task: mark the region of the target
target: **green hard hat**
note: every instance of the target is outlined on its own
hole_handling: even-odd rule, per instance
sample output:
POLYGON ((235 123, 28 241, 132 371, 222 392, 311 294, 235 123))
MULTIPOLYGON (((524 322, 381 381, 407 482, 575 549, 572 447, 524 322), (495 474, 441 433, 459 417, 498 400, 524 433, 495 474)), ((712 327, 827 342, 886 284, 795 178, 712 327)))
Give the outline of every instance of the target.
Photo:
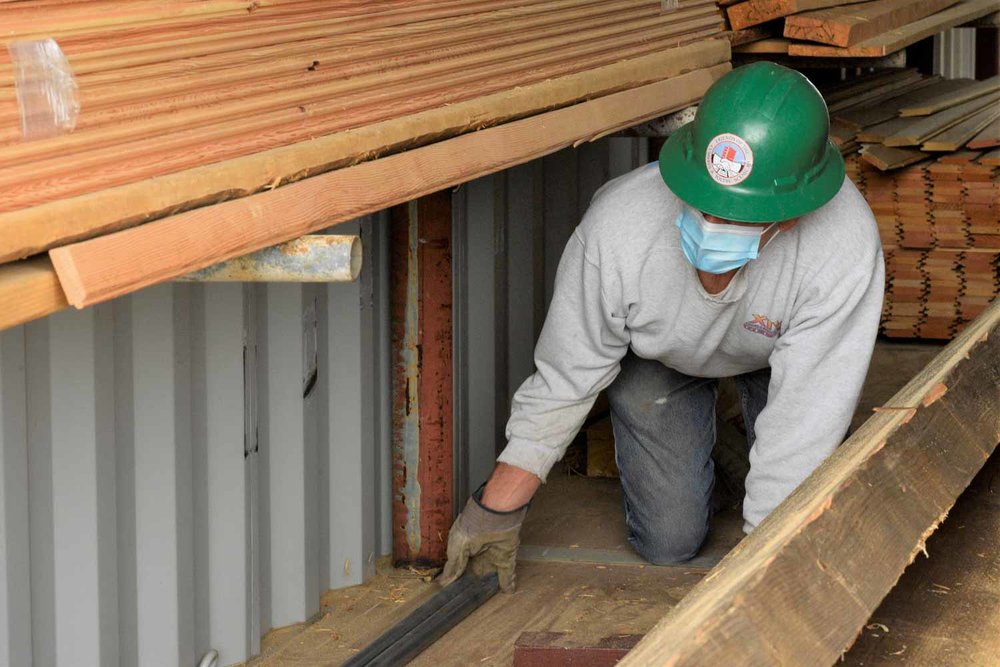
POLYGON ((826 103, 808 78, 793 70, 770 62, 758 62, 735 69, 714 83, 706 93, 693 120, 672 134, 661 150, 659 164, 661 176, 674 194, 697 210, 725 219, 743 222, 775 222, 797 217, 819 208, 835 196, 844 181, 845 169, 841 152, 828 141, 829 119, 826 103))

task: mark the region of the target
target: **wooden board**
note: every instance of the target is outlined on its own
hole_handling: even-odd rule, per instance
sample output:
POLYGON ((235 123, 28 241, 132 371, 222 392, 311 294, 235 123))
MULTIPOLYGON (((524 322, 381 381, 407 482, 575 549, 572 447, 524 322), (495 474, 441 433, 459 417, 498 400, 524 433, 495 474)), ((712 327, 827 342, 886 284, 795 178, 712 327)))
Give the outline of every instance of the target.
POLYGON ((971 82, 955 90, 943 92, 923 100, 919 104, 900 107, 899 112, 901 117, 926 116, 951 108, 980 97, 987 96, 1000 90, 1000 75, 981 81, 971 82))
POLYGON ((957 151, 987 126, 1000 118, 1000 108, 994 104, 988 106, 945 131, 935 135, 929 140, 922 144, 921 151, 957 151))
POLYGON ((733 30, 738 30, 800 12, 819 9, 844 4, 852 4, 852 0, 807 0, 748 0, 728 7, 726 11, 733 30))
POLYGON ((733 47, 733 52, 742 54, 749 53, 788 54, 789 40, 777 36, 772 38, 767 38, 733 47))
POLYGON ((858 130, 891 120, 898 116, 898 110, 901 106, 918 101, 928 95, 932 95, 945 90, 952 90, 963 85, 969 80, 944 80, 937 76, 924 79, 914 84, 912 88, 908 88, 903 91, 897 91, 899 94, 883 101, 876 105, 867 105, 843 110, 830 115, 834 119, 858 130))
POLYGON ((976 135, 967 145, 968 149, 976 150, 995 147, 1000 145, 1000 119, 996 119, 989 125, 976 135))
POLYGON ((946 665, 992 665, 1000 654, 1000 551, 996 548, 1000 535, 1000 453, 996 452, 958 501, 940 528, 927 542, 927 555, 920 554, 872 616, 858 639, 839 664, 849 667, 882 667, 901 664, 910 667, 938 667, 946 665))
POLYGON ((781 26, 776 24, 765 24, 739 30, 731 31, 727 34, 733 47, 767 38, 780 36, 781 26))
POLYGON ((728 63, 642 87, 495 127, 330 173, 261 194, 189 212, 96 239, 55 249, 50 254, 71 303, 80 308, 197 270, 211 264, 301 236, 317 229, 488 174, 635 124, 697 101, 712 83, 731 69, 728 63))
POLYGON ((408 148, 418 139, 444 138, 482 126, 484 117, 502 121, 529 112, 561 106, 570 101, 645 84, 726 61, 731 53, 727 39, 711 39, 545 82, 459 103, 406 117, 402 122, 386 121, 246 156, 79 196, 0 214, 0 262, 28 256, 55 246, 92 237, 204 205, 272 189, 277 185, 408 148))
POLYGON ((842 47, 848 47, 887 31, 899 28, 953 5, 960 0, 878 0, 860 4, 834 7, 827 9, 796 14, 786 18, 783 33, 786 38, 817 42, 842 47))
POLYGON ((793 56, 839 58, 880 57, 896 52, 920 40, 947 29, 991 13, 996 9, 995 0, 966 0, 954 6, 899 28, 890 30, 848 47, 839 47, 805 43, 797 43, 790 45, 789 54, 793 56))
POLYGON ((878 144, 872 144, 862 151, 862 159, 883 170, 896 169, 918 162, 929 157, 926 153, 916 150, 892 147, 878 144))
POLYGON ((883 143, 888 146, 915 146, 957 125, 987 107, 995 105, 1000 98, 1000 93, 992 93, 940 111, 928 116, 905 118, 906 124, 900 129, 885 138, 883 143))
POLYGON ((0 267, 0 331, 50 314, 67 307, 68 303, 49 259, 45 256, 13 263, 0 267))
POLYGON ((854 640, 875 609, 948 512, 954 502, 995 448, 1000 434, 1000 330, 999 300, 940 353, 930 364, 854 434, 640 642, 619 665, 691 665, 834 664, 854 640))

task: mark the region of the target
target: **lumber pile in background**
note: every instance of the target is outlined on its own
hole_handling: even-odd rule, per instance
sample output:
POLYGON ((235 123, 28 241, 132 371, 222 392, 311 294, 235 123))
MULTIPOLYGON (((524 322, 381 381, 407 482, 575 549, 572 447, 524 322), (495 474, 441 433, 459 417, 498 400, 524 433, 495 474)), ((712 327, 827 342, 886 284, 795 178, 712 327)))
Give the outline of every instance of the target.
POLYGON ((891 337, 949 339, 958 333, 1000 293, 1000 166, 982 163, 982 158, 955 163, 945 158, 925 162, 890 172, 883 172, 855 154, 847 158, 849 175, 869 202, 877 220, 886 258, 886 290, 882 323, 883 333, 891 337))
POLYGON ((889 55, 938 32, 970 22, 997 11, 996 0, 872 0, 865 2, 854 0, 743 0, 726 6, 727 18, 734 35, 741 35, 734 40, 734 53, 766 53, 805 57, 840 58, 877 58, 889 55), (764 25, 768 26, 764 35, 752 42, 741 36, 759 34, 745 32, 764 25))
MULTIPOLYGON (((4 49, 0 57, 0 263, 232 199, 279 191, 289 184, 488 128, 634 91, 642 104, 630 105, 628 94, 616 115, 603 109, 591 123, 578 113, 576 123, 557 135, 570 144, 692 104, 728 68, 729 46, 722 38, 723 18, 714 0, 680 0, 677 10, 663 13, 659 0, 475 0, 383 0, 363 3, 316 0, 185 0, 146 2, 24 0, 0 5, 5 42, 51 36, 57 40, 77 78, 81 111, 74 132, 28 142, 21 138, 13 70, 4 49), (656 109, 650 86, 676 80, 656 109)), ((537 123, 492 161, 498 168, 537 157, 546 129, 537 123)), ((329 192, 321 210, 309 211, 310 225, 325 226, 360 212, 355 201, 341 207, 329 192)), ((420 178, 454 181, 454 164, 411 164, 420 178)), ((242 253, 291 238, 275 219, 242 253)), ((173 263, 196 269, 232 256, 220 255, 173 263)), ((185 228, 187 234, 205 234, 208 228, 185 228)), ((250 205, 240 215, 255 215, 250 205)), ((170 278, 161 270, 154 280, 170 278)), ((440 150, 434 159, 450 159, 440 150)))
POLYGON ((1000 76, 983 81, 924 77, 913 70, 880 71, 823 89, 831 114, 831 138, 846 156, 848 174, 868 200, 876 217, 885 251, 887 283, 882 326, 883 333, 891 337, 949 339, 960 331, 1000 293, 1000 99, 1000 76))

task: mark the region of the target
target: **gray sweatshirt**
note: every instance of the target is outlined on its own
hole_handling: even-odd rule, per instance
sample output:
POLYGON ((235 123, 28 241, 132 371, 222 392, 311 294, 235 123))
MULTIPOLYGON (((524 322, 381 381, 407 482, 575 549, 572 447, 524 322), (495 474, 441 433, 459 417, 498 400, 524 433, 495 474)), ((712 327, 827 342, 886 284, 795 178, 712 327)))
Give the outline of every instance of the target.
POLYGON ((767 404, 757 418, 743 510, 746 531, 751 530, 824 460, 843 439, 856 406, 871 357, 882 306, 884 267, 877 227, 869 206, 848 178, 832 201, 800 219, 795 227, 774 237, 756 258, 740 269, 723 292, 710 296, 702 287, 693 266, 684 258, 675 221, 682 205, 661 179, 655 162, 607 183, 595 195, 583 219, 568 242, 557 271, 554 294, 535 352, 536 371, 516 392, 506 432, 508 444, 497 460, 545 477, 578 432, 598 393, 613 382, 629 346, 641 358, 656 360, 690 376, 720 378, 771 367, 767 404))

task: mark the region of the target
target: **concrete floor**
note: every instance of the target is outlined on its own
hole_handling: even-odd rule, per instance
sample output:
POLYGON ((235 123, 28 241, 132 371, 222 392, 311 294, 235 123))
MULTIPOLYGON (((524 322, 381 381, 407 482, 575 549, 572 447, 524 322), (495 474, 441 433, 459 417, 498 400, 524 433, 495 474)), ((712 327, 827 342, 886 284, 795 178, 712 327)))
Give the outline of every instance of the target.
MULTIPOLYGON (((413 665, 511 665, 514 640, 524 631, 554 631, 571 633, 582 642, 595 642, 611 634, 643 634, 690 590, 742 536, 738 511, 716 515, 709 540, 696 560, 677 567, 656 567, 644 563, 626 544, 620 487, 615 480, 564 475, 552 477, 536 499, 523 531, 518 572, 518 592, 493 598, 414 661, 413 665)), ((420 573, 385 567, 379 576, 363 586, 331 592, 324 596, 322 617, 313 623, 272 632, 265 640, 264 656, 249 663, 254 667, 285 665, 332 665, 341 663, 418 605, 436 590, 436 585, 423 581, 420 573)), ((918 372, 942 347, 937 343, 878 342, 866 385, 852 424, 856 428, 918 372)), ((866 648, 868 652, 853 665, 875 664, 866 648)))

